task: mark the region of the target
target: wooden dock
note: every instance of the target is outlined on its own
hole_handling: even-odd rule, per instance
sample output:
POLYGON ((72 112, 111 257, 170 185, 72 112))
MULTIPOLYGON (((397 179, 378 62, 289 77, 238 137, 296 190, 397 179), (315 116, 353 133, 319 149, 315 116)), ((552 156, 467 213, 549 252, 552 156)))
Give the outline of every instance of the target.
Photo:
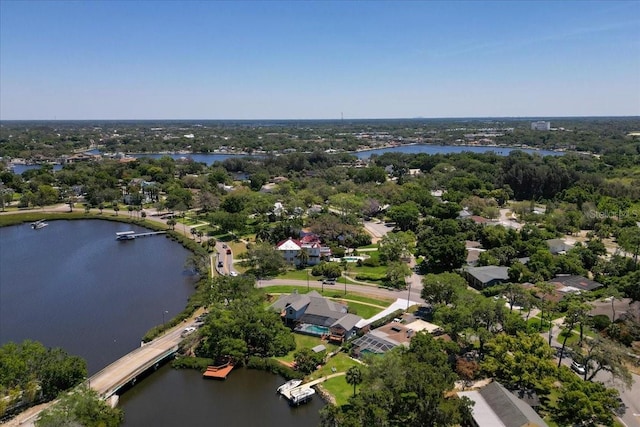
POLYGON ((203 374, 203 378, 207 378, 225 380, 231 371, 234 367, 234 365, 230 363, 225 364, 220 366, 209 366, 203 374))
POLYGON ((166 231, 145 232, 141 233, 136 233, 132 231, 126 231, 124 232, 120 232, 116 233, 116 240, 123 241, 132 240, 138 238, 153 236, 157 235, 166 234, 166 231))

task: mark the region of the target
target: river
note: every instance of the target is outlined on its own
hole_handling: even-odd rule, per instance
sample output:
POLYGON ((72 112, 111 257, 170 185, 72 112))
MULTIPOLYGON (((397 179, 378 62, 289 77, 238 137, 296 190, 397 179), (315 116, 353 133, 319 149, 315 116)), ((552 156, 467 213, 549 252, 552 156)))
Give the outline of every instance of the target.
MULTIPOLYGON (((39 230, 33 230, 27 224, 0 228, 0 344, 31 339, 41 341, 47 346, 60 347, 87 360, 90 374, 95 372, 137 347, 145 331, 181 312, 193 290, 193 278, 183 272, 184 262, 189 253, 177 243, 160 235, 122 242, 115 241, 115 232, 128 230, 145 231, 144 228, 116 222, 95 220, 58 220, 39 230)), ((121 406, 125 413, 125 425, 129 427, 198 425, 305 427, 319 425, 318 411, 324 404, 317 395, 310 403, 297 408, 290 408, 287 403, 276 395, 275 389, 285 381, 276 375, 254 370, 239 369, 232 372, 227 380, 222 382, 203 380, 199 372, 190 370, 174 370, 167 364, 139 382, 121 396, 121 406)))

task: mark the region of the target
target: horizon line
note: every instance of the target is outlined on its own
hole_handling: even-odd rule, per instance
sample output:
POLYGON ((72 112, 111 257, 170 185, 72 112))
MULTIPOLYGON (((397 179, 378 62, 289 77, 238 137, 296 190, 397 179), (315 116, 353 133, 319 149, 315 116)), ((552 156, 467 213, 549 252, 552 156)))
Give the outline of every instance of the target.
POLYGON ((375 120, 376 121, 423 120, 439 120, 486 119, 508 119, 512 120, 517 119, 525 120, 536 119, 566 119, 589 118, 640 118, 640 114, 636 115, 572 115, 550 116, 535 115, 517 116, 451 116, 429 117, 401 117, 389 118, 373 117, 343 118, 223 118, 119 118, 69 118, 59 119, 55 118, 51 119, 34 118, 26 119, 0 119, 0 123, 7 122, 61 122, 80 121, 84 122, 97 121, 234 121, 238 122, 247 121, 334 121, 338 122, 375 120))

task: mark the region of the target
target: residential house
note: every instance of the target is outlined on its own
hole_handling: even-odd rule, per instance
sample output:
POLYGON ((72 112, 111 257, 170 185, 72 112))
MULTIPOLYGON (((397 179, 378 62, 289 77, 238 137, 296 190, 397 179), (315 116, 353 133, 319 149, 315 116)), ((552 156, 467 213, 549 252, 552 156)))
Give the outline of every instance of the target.
POLYGON ((640 321, 640 301, 634 301, 629 298, 624 298, 611 300, 612 296, 604 300, 592 302, 593 309, 589 311, 588 315, 592 317, 599 315, 603 315, 608 317, 610 321, 628 318, 635 319, 636 321, 640 321), (614 317, 614 312, 615 314, 615 320, 614 317))
POLYGON ((280 242, 275 246, 283 256, 286 262, 292 265, 300 266, 301 260, 300 254, 304 250, 307 255, 306 265, 316 265, 324 258, 329 257, 331 254, 330 248, 323 246, 317 236, 308 234, 299 239, 290 238, 280 242))
POLYGON ((411 339, 416 333, 424 331, 435 335, 441 333, 441 327, 419 319, 407 324, 404 324, 397 321, 392 322, 370 331, 369 332, 353 341, 353 352, 356 357, 361 357, 367 354, 373 354, 380 355, 398 346, 402 345, 408 347, 411 339))
POLYGON ((581 276, 573 275, 559 275, 554 278, 548 281, 557 287, 562 288, 572 288, 566 291, 576 291, 580 292, 585 291, 592 291, 599 288, 603 287, 604 285, 600 283, 581 276))
POLYGON ((470 285, 471 286, 477 289, 481 289, 508 281, 508 267, 500 266, 484 266, 480 267, 469 267, 462 270, 462 273, 465 277, 470 285))
POLYGON ((548 239, 550 240, 546 240, 546 243, 549 248, 550 252, 555 255, 564 253, 570 249, 572 248, 572 246, 568 244, 562 239, 548 239))
POLYGON ((325 329, 330 340, 341 342, 354 336, 357 331, 356 324, 363 319, 359 316, 348 313, 347 306, 323 297, 317 291, 312 291, 306 294, 295 293, 281 296, 277 301, 270 306, 271 310, 279 311, 287 324, 299 325, 294 331, 305 333, 308 329, 304 325, 314 325, 325 329))
POLYGON ((469 425, 473 427, 494 427, 498 426, 511 427, 547 427, 545 421, 535 412, 533 408, 506 389, 499 383, 494 381, 479 390, 457 392, 458 396, 468 398, 475 403, 472 408, 472 420, 469 425))

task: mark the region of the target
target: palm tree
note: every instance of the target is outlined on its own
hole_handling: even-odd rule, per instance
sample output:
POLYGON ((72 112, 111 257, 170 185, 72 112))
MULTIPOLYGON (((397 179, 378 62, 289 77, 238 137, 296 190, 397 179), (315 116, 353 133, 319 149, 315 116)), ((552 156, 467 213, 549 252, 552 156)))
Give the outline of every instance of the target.
POLYGON ((307 248, 302 248, 298 254, 297 253, 297 257, 299 261, 299 266, 301 267, 305 267, 308 263, 309 259, 309 255, 306 249, 307 248))
POLYGON ((114 202, 113 207, 114 212, 115 210, 116 216, 118 216, 118 212, 120 209, 117 203, 118 202, 114 202))
POLYGON ((363 379, 361 369, 357 366, 352 366, 347 370, 346 375, 346 382, 351 385, 353 385, 354 389, 353 395, 355 398, 356 390, 356 386, 361 383, 363 379))
POLYGON ((166 223, 171 228, 169 229, 174 230, 177 223, 177 221, 175 219, 171 218, 172 219, 168 219, 166 223))

